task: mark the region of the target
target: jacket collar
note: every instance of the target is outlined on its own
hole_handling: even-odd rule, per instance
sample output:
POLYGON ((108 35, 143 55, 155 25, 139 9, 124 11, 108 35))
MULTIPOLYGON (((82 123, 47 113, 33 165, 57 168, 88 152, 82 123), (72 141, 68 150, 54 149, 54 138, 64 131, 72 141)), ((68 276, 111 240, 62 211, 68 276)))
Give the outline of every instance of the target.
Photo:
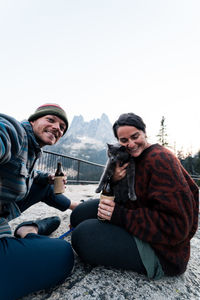
POLYGON ((33 130, 33 129, 29 121, 25 120, 21 122, 21 124, 24 128, 27 134, 28 139, 28 143, 34 148, 37 158, 39 158, 42 154, 42 150, 39 145, 37 141, 36 140, 33 130))

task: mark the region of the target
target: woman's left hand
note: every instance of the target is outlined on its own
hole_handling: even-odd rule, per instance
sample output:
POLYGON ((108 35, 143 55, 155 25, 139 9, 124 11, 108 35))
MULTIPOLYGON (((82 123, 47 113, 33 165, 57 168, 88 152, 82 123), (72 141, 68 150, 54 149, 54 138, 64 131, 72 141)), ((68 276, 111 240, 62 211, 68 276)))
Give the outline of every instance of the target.
POLYGON ((110 221, 114 210, 115 204, 116 203, 112 200, 104 198, 105 199, 101 199, 98 207, 98 214, 97 214, 99 218, 110 221))
POLYGON ((115 182, 116 182, 123 179, 126 176, 127 168, 129 164, 130 163, 125 163, 124 165, 120 167, 119 161, 118 163, 117 161, 114 173, 112 177, 112 181, 115 182))

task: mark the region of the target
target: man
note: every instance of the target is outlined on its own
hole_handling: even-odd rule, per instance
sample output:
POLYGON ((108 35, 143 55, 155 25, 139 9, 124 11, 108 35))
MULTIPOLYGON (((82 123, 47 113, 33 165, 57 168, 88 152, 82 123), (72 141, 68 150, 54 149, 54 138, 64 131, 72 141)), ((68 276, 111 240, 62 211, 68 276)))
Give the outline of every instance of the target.
POLYGON ((62 194, 55 195, 51 184, 54 179, 52 175, 35 171, 34 166, 37 160, 41 155, 41 148, 46 145, 53 145, 64 135, 68 128, 68 120, 65 112, 58 104, 45 104, 36 109, 35 113, 30 116, 28 121, 18 122, 14 118, 0 113, 0 263, 1 267, 0 284, 0 299, 17 299, 35 291, 48 288, 61 282, 69 275, 72 269, 74 261, 73 252, 70 244, 63 240, 57 239, 51 239, 46 236, 50 234, 60 225, 60 220, 57 216, 40 220, 24 222, 15 228, 14 237, 11 232, 8 221, 18 216, 25 210, 32 205, 41 201, 60 210, 73 209, 77 203, 72 203, 67 197, 62 194))

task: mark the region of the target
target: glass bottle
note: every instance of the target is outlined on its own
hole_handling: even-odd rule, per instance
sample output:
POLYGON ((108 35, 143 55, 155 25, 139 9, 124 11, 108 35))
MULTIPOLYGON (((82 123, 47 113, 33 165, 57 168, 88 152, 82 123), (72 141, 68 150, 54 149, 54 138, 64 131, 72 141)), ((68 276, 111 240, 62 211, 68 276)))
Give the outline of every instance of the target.
MULTIPOLYGON (((105 184, 100 195, 100 203, 102 199, 106 199, 114 201, 114 194, 110 184, 110 182, 109 182, 105 183, 105 184)), ((100 217, 97 218, 100 220, 106 220, 100 217)))
POLYGON ((55 173, 54 184, 54 193, 56 194, 60 194, 65 192, 65 182, 64 184, 65 177, 62 166, 61 162, 58 162, 57 164, 57 168, 55 173))
POLYGON ((102 188, 102 193, 101 194, 105 195, 103 196, 113 197, 114 196, 113 191, 111 187, 110 182, 106 182, 108 183, 105 183, 103 189, 102 188))

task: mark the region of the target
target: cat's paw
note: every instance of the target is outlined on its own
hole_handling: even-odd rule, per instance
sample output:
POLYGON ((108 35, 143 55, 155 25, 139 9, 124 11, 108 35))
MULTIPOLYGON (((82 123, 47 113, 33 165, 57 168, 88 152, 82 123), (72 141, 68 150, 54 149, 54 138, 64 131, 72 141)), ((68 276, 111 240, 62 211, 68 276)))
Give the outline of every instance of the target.
POLYGON ((130 194, 129 192, 129 198, 132 202, 133 201, 137 200, 137 198, 136 194, 130 194))
POLYGON ((97 193, 100 193, 101 191, 101 187, 96 187, 98 188, 94 191, 97 193))

